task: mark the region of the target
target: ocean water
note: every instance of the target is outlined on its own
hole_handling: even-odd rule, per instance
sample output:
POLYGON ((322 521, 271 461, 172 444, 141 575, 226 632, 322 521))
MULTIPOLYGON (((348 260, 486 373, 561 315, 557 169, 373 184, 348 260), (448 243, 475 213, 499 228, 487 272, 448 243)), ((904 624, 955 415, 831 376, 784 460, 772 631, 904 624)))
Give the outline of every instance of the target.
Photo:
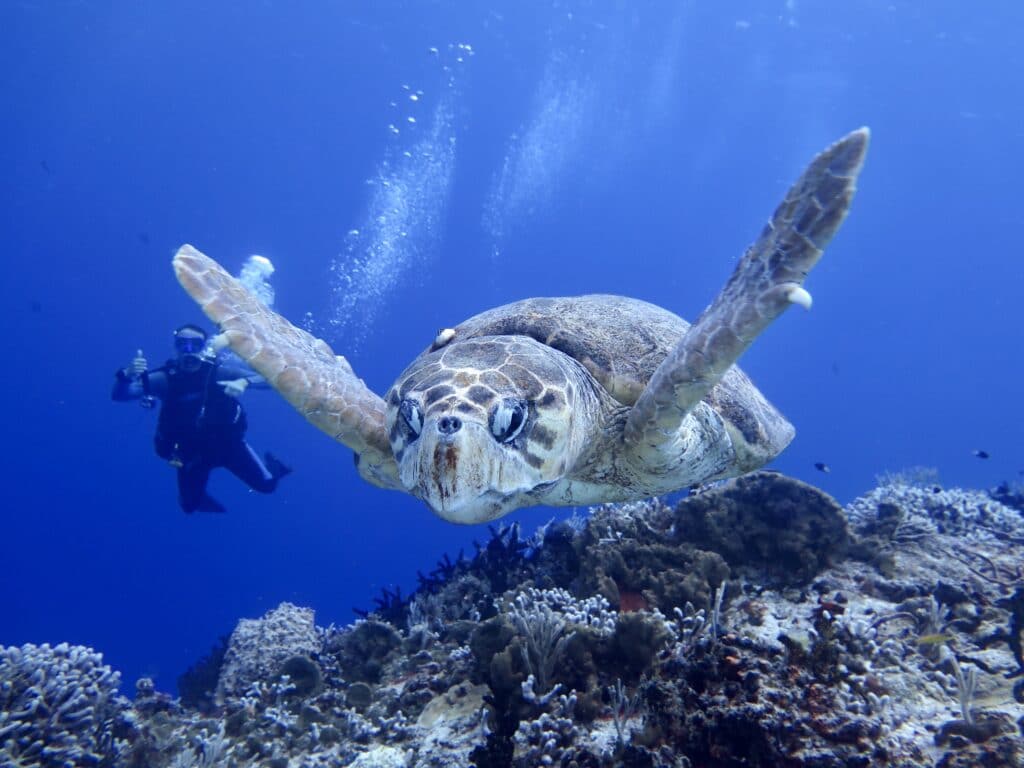
MULTIPOLYGON (((944 484, 983 487, 1023 479, 1021 180, 1024 176, 1024 55, 1019 45, 1024 6, 1010 0, 985 3, 779 0, 738 2, 307 2, 9 2, 0 4, 0 161, 4 342, 0 603, 0 645, 67 641, 93 646, 132 684, 146 674, 164 691, 242 617, 255 617, 285 600, 316 608, 318 624, 347 623, 384 588, 414 589, 418 572, 488 536, 486 527, 452 527, 411 497, 370 487, 358 478, 349 452, 309 426, 272 391, 246 393, 252 445, 273 451, 296 469, 273 496, 256 496, 227 474, 214 474, 210 491, 230 507, 228 515, 184 515, 177 507, 173 472, 151 451, 156 412, 109 400, 112 374, 141 347, 154 365, 170 354, 171 329, 203 317, 174 281, 169 258, 186 241, 237 271, 252 253, 272 259, 277 310, 324 336, 379 393, 442 328, 484 309, 527 296, 614 292, 649 300, 692 320, 710 300, 812 154, 855 127, 870 125, 872 145, 851 215, 806 285, 816 300, 810 313, 794 308, 759 339, 740 364, 797 427, 797 439, 773 465, 846 501, 869 489, 880 472, 916 465, 936 467, 944 484)), ((566 510, 530 509, 509 516, 529 529, 566 510)))

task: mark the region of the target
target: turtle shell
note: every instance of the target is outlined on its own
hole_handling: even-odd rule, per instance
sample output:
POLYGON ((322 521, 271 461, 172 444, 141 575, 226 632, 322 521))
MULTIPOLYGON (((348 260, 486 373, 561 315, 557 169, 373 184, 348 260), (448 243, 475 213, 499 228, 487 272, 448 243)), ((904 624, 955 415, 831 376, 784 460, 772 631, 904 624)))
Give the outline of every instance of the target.
MULTIPOLYGON (((578 361, 613 399, 626 407, 635 404, 658 367, 690 327, 690 323, 661 307, 638 299, 614 295, 593 294, 576 297, 530 298, 485 311, 438 335, 434 344, 422 354, 427 354, 453 342, 493 336, 525 336, 561 352, 578 361)), ((763 427, 764 423, 786 423, 784 417, 764 397, 741 369, 734 364, 704 398, 749 446, 757 446, 768 441, 763 427)))
POLYGON ((524 299, 477 314, 455 328, 455 333, 441 336, 428 351, 432 351, 454 339, 461 341, 488 336, 526 336, 561 352, 578 361, 613 398, 630 407, 635 402, 658 366, 690 326, 684 319, 663 308, 637 299, 599 294, 587 296, 524 299))
POLYGON ((658 366, 689 327, 688 323, 665 309, 640 300, 611 295, 587 295, 578 297, 530 298, 485 311, 456 326, 453 333, 439 334, 438 340, 427 351, 433 351, 456 339, 460 341, 489 336, 526 336, 576 359, 614 399, 626 406, 634 405, 658 366))

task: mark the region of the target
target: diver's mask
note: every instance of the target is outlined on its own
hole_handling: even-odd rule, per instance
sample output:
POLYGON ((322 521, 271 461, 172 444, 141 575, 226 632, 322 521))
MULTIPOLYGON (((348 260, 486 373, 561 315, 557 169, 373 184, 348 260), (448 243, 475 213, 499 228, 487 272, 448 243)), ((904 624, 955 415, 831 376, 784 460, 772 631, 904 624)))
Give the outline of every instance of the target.
POLYGON ((178 335, 174 339, 175 348, 179 355, 193 354, 198 355, 203 349, 206 343, 206 339, 198 336, 186 336, 178 335))
MULTIPOLYGON (((183 331, 186 329, 180 329, 175 333, 174 344, 181 369, 187 372, 195 372, 201 367, 204 359, 207 341, 206 336, 198 333, 183 331)), ((188 331, 193 330, 188 327, 188 331)))

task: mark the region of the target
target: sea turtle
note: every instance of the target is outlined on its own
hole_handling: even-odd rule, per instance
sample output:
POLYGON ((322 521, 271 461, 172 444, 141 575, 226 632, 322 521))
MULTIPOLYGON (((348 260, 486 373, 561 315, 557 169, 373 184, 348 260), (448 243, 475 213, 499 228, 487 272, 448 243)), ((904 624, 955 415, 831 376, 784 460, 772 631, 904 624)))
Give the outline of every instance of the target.
POLYGON ((581 505, 639 499, 755 470, 774 458, 793 438, 795 430, 733 363, 761 332, 792 303, 810 308, 811 297, 801 284, 846 216, 869 141, 867 128, 849 134, 817 156, 788 193, 755 243, 747 250, 721 292, 692 325, 663 309, 640 300, 608 295, 527 299, 492 309, 444 331, 404 371, 383 398, 368 389, 343 356, 336 356, 328 345, 270 310, 214 261, 186 244, 173 259, 178 280, 222 331, 220 339, 254 367, 309 421, 354 451, 359 472, 370 483, 416 495, 445 520, 467 524, 493 520, 517 508, 535 505, 581 505))

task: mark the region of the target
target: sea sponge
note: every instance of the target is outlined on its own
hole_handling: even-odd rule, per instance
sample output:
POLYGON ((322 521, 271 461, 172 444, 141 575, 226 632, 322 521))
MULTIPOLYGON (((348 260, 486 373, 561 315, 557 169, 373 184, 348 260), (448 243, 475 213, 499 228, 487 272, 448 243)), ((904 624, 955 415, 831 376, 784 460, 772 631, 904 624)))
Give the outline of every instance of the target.
POLYGON ((259 619, 241 619, 233 632, 224 657, 217 688, 217 701, 221 702, 244 694, 253 683, 271 682, 280 676, 283 664, 292 657, 301 656, 313 659, 320 652, 322 643, 314 623, 314 611, 285 602, 259 619))

